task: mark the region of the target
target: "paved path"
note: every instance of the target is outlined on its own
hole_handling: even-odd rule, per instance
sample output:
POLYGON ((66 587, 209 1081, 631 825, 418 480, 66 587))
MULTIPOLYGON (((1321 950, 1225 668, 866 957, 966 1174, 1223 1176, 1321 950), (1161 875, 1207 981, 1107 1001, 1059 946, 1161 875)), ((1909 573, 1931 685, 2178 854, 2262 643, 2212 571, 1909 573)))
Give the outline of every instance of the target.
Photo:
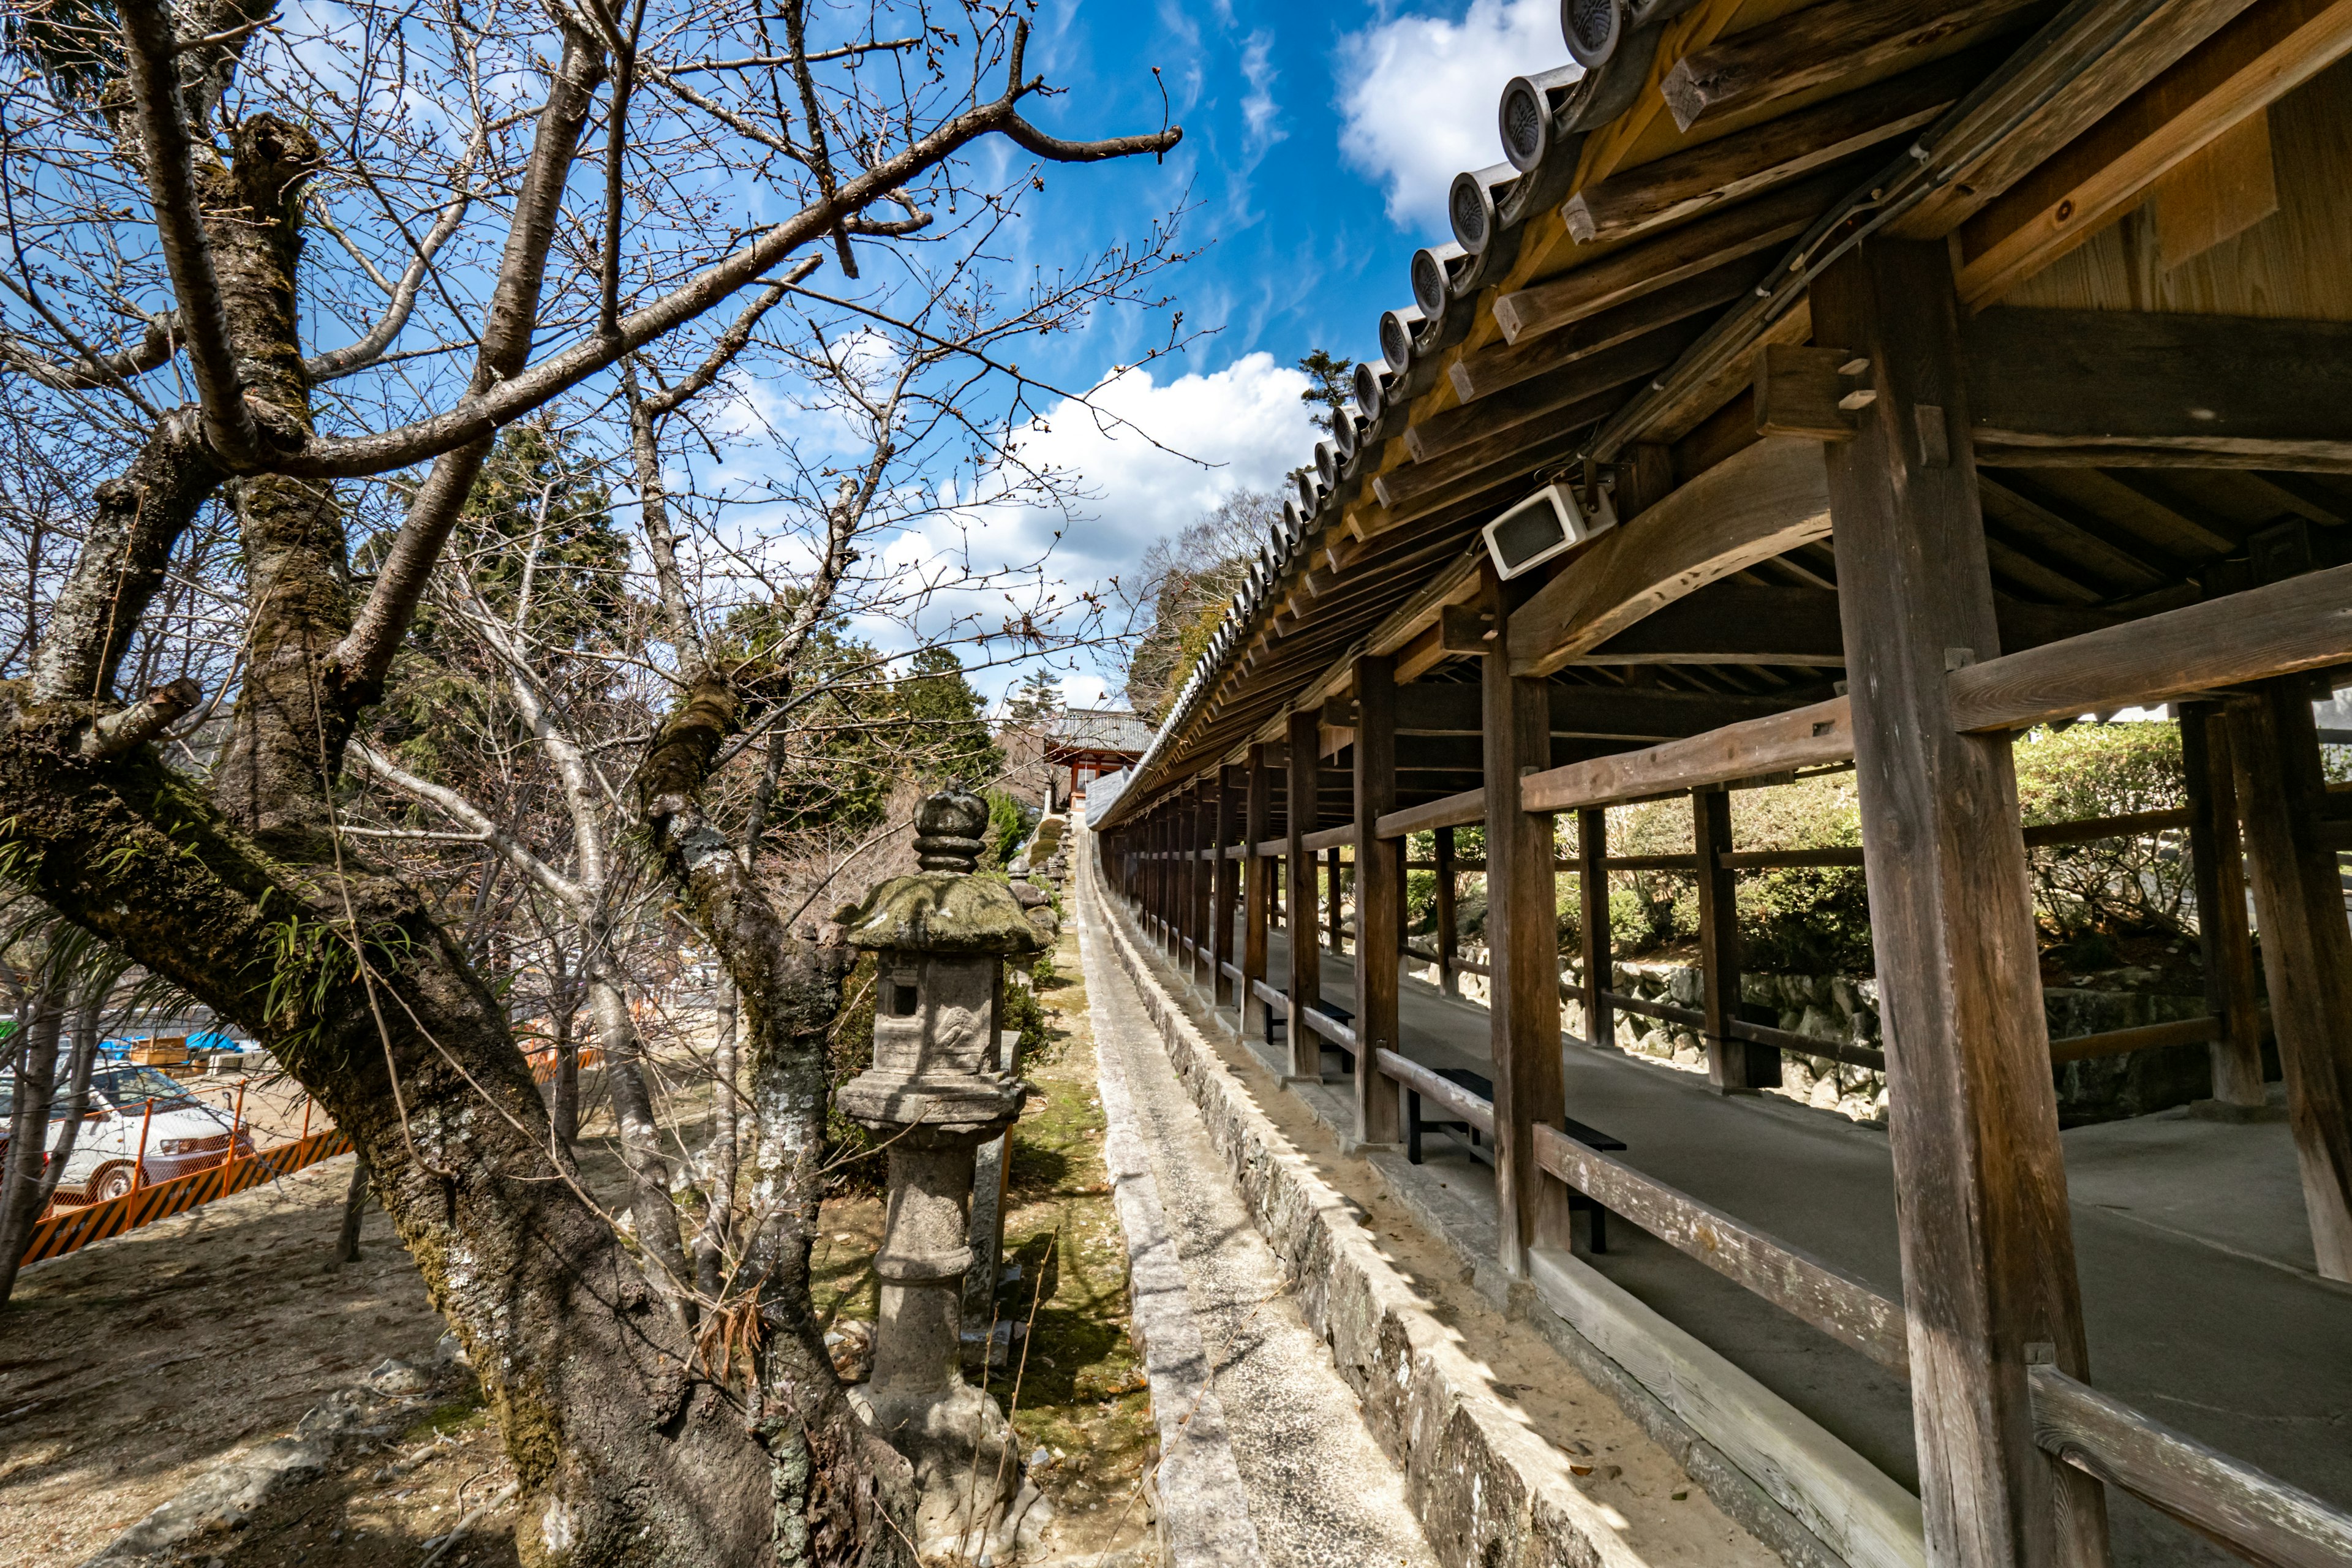
POLYGON ((1088 879, 1079 878, 1078 929, 1108 1129, 1105 1139, 1134 1268, 1133 1296, 1166 1455, 1160 1486, 1175 1568, 1229 1563, 1431 1568, 1434 1560, 1406 1500, 1400 1473, 1365 1430, 1355 1396, 1338 1375, 1323 1342, 1303 1321, 1276 1258, 1255 1228, 1129 977, 1110 950, 1088 879))

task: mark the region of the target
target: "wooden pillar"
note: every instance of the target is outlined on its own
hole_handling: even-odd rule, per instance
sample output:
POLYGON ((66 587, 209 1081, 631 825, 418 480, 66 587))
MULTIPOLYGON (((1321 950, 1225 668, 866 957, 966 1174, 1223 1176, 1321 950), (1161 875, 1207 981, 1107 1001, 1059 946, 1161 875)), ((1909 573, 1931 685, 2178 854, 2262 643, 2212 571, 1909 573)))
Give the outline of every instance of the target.
POLYGON ((2326 1279, 2352 1281, 2352 938, 2334 851, 2320 838, 2325 789, 2307 679, 2291 675, 2263 682, 2250 699, 2231 703, 2229 726, 2264 973, 2318 1271, 2326 1279))
POLYGON ((1459 974, 1456 969, 1457 923, 1454 829, 1448 826, 1433 830, 1435 873, 1434 914, 1439 955, 1439 985, 1443 994, 1459 995, 1459 974))
POLYGON ((1304 1014, 1320 999, 1320 973, 1314 857, 1302 840, 1317 827, 1318 777, 1319 712, 1311 710, 1290 713, 1287 721, 1286 835, 1287 838, 1286 928, 1287 941, 1289 1015, 1286 1028, 1291 1077, 1320 1080, 1319 1037, 1299 1022, 1304 1014))
POLYGON ((1216 979, 1209 958, 1213 865, 1203 856, 1214 829, 1213 773, 1208 783, 1196 786, 1186 847, 1189 871, 1186 920, 1192 942, 1191 965, 1194 984, 1200 984, 1204 969, 1213 990, 1216 979))
POLYGON ((2036 1447, 2026 1372, 2034 1361, 2089 1377, 2010 736, 1958 733, 1949 713, 1947 671, 1999 652, 1948 256, 1944 245, 1871 240, 1832 263, 1811 289, 1816 342, 1866 363, 1875 397, 1859 415, 1856 438, 1824 447, 1853 722, 1870 913, 1883 998, 1911 1382, 1927 1561, 1932 1568, 2084 1568, 2107 1561, 2105 1500, 2099 1484, 2036 1447))
POLYGON ((1581 913, 1580 938, 1585 975, 1586 1038, 1591 1047, 1614 1048, 1613 1006, 1607 994, 1612 982, 1609 889, 1606 868, 1607 831, 1605 809, 1581 809, 1578 815, 1579 881, 1581 913))
POLYGON ((1531 1250, 1569 1248, 1567 1194, 1536 1163, 1532 1129, 1538 1122, 1558 1125, 1564 1113, 1559 1015, 1553 818, 1520 808, 1521 778, 1549 764, 1549 688, 1541 679, 1512 678, 1506 656, 1511 589, 1482 561, 1483 593, 1497 652, 1484 657, 1482 684, 1491 987, 1490 1012, 1499 1250, 1504 1268, 1524 1278, 1531 1250))
POLYGON ((1356 1090, 1358 1139, 1364 1144, 1391 1144, 1400 1140, 1398 1087, 1378 1070, 1373 1051, 1401 1048, 1398 934, 1403 899, 1403 839, 1381 840, 1377 834, 1377 819, 1396 808, 1395 684, 1392 657, 1363 656, 1355 660, 1354 679, 1358 712, 1354 746, 1354 793, 1356 890, 1356 1090))
POLYGON ((2221 711, 2210 704, 2189 703, 2178 708, 2190 814, 2191 866, 2209 1012, 2222 1020, 2221 1036, 2210 1043, 2212 1098, 2225 1104, 2252 1108, 2264 1104, 2258 988, 2245 898, 2244 875, 2228 725, 2221 711))
POLYGON ((1339 946, 1339 843, 1324 851, 1324 923, 1331 939, 1331 955, 1345 952, 1345 947, 1339 946))
POLYGON ((1273 909, 1271 884, 1277 861, 1258 855, 1256 846, 1271 836, 1272 770, 1266 765, 1264 744, 1252 743, 1248 750, 1245 766, 1246 786, 1243 832, 1246 854, 1243 863, 1244 928, 1240 993, 1243 1032, 1248 1033, 1248 1021, 1255 1014, 1263 1037, 1265 1015, 1253 986, 1265 980, 1267 965, 1267 934, 1273 909))
POLYGON ((1234 928, 1242 863, 1226 853, 1234 840, 1238 823, 1243 772, 1238 767, 1222 766, 1218 769, 1213 842, 1215 851, 1212 921, 1212 994, 1214 1004, 1240 1006, 1243 994, 1225 971, 1234 960, 1234 928))
POLYGON ((1736 902, 1737 873, 1720 864, 1732 847, 1730 792, 1719 786, 1693 792, 1706 1044, 1710 1085, 1721 1093, 1751 1092, 1780 1083, 1780 1055, 1776 1048, 1733 1038, 1727 1026, 1738 1018, 1741 974, 1736 902))

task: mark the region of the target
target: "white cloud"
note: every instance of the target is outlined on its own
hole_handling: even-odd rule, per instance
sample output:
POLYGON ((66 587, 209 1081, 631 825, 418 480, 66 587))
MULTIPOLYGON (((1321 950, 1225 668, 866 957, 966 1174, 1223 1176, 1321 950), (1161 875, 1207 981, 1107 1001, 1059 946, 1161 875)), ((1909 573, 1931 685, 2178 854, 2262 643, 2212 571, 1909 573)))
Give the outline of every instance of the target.
POLYGON ((1495 113, 1503 86, 1513 77, 1555 67, 1567 59, 1556 0, 1475 0, 1460 21, 1413 14, 1399 16, 1343 37, 1336 54, 1343 157, 1382 186, 1389 217, 1402 228, 1437 236, 1449 232, 1444 214, 1445 194, 1455 173, 1486 167, 1503 158, 1495 113))
POLYGON ((1249 152, 1255 156, 1284 139, 1287 133, 1277 122, 1278 107, 1271 90, 1278 74, 1271 63, 1272 34, 1263 29, 1250 33, 1244 45, 1239 67, 1249 89, 1241 105, 1249 152))

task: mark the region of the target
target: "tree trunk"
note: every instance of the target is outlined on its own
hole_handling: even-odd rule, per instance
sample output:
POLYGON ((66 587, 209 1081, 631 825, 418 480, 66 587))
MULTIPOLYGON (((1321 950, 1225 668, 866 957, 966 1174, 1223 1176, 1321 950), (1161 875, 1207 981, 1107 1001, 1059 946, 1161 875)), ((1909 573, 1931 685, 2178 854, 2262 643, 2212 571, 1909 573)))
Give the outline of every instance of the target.
POLYGON ((370 1171, 364 1154, 355 1152, 354 1164, 347 1188, 341 1222, 335 1250, 335 1261, 338 1266, 349 1266, 360 1261, 360 1234, 369 1190, 370 1171))
POLYGON ((7 1300, 39 1211, 50 1108, 54 1095, 62 1011, 47 986, 37 984, 23 1010, 8 1053, 14 1074, 14 1100, 5 1160, 0 1163, 0 1303, 7 1300))

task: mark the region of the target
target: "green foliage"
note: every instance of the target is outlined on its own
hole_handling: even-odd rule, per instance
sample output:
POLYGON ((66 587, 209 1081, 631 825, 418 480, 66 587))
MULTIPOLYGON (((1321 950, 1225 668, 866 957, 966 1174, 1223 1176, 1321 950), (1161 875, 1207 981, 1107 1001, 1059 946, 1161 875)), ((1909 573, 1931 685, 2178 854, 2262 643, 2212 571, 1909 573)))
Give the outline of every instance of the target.
MULTIPOLYGON (((861 952, 854 967, 843 979, 842 1000, 828 1037, 827 1075, 829 1085, 835 1089, 872 1066, 877 954, 861 952)), ((886 1171, 877 1137, 856 1121, 830 1108, 827 1112, 825 1161, 829 1192, 846 1194, 876 1194, 882 1190, 886 1171)))
POLYGON ((262 960, 268 964, 269 978, 263 1008, 270 1024, 280 1032, 272 1044, 281 1054, 299 1054, 314 1045, 328 1029, 345 1022, 352 992, 363 986, 363 972, 380 983, 395 974, 415 946, 406 930, 395 922, 377 922, 358 941, 348 928, 296 915, 265 925, 262 960))
POLYGON ((909 727, 908 740, 917 747, 915 772, 927 784, 959 784, 977 789, 1002 773, 1005 757, 990 735, 982 700, 966 679, 961 662, 952 649, 934 647, 919 649, 909 659, 909 673, 896 683, 892 693, 909 727))
POLYGON ((984 833, 986 846, 981 864, 983 869, 1000 870, 1011 864, 1032 828, 1030 810, 1012 795, 1002 790, 990 790, 986 795, 990 818, 984 833))
POLYGON ((571 435, 518 424, 502 432, 460 514, 459 537, 474 586, 494 611, 511 619, 530 594, 526 624, 538 645, 565 647, 601 644, 625 614, 623 576, 628 563, 629 541, 613 523, 610 491, 592 461, 576 450, 571 435))
POLYGON ((1265 492, 1241 491, 1224 499, 1218 507, 1171 538, 1157 541, 1145 553, 1136 603, 1150 607, 1150 622, 1131 650, 1124 685, 1129 706, 1150 722, 1160 722, 1204 649, 1281 510, 1280 498, 1265 492))
POLYGON ((1332 429, 1335 416, 1350 401, 1355 361, 1335 356, 1319 346, 1296 362, 1298 369, 1307 374, 1311 384, 1299 395, 1301 402, 1323 410, 1312 416, 1315 426, 1327 432, 1332 429))
MULTIPOLYGON (((2178 727, 2168 722, 2080 723, 2064 729, 2033 731, 2014 748, 2020 804, 2026 825, 2178 809, 2188 803, 2178 727)), ((2038 916, 2047 936, 2076 945, 2071 961, 2080 967, 2100 967, 2080 952, 2082 939, 2094 932, 2106 937, 2180 932, 2185 927, 2190 877, 2184 830, 2161 835, 2034 848, 2028 854, 2038 916)))
POLYGON ((49 81, 62 98, 86 105, 95 104, 110 83, 121 79, 127 68, 121 44, 121 26, 114 6, 100 0, 49 0, 40 6, 11 7, 0 20, 0 42, 49 81))

